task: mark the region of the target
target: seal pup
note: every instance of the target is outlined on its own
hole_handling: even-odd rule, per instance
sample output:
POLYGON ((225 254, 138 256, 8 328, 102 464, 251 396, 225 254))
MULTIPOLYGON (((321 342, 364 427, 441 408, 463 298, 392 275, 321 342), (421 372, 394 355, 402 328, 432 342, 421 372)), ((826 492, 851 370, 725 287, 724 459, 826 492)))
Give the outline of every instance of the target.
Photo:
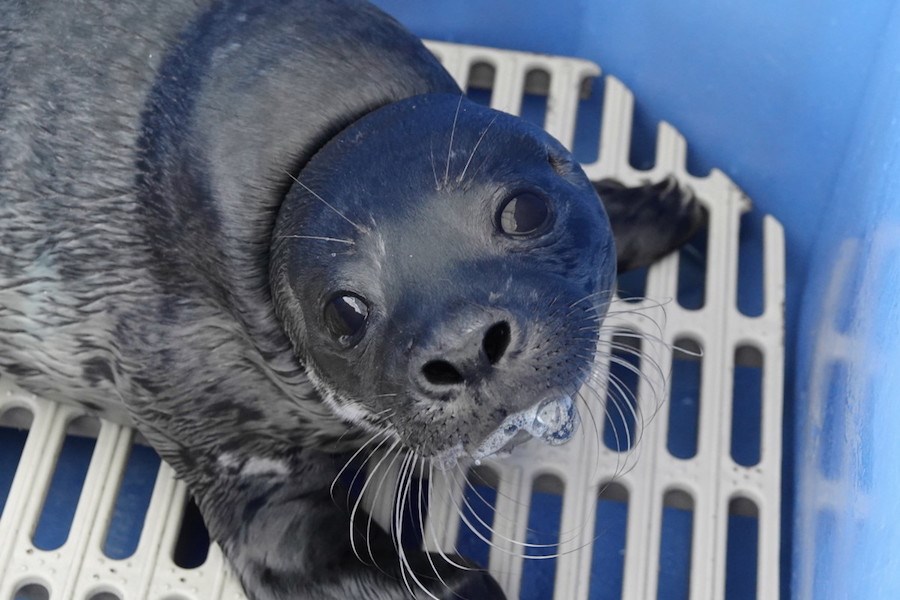
MULTIPOLYGON (((375 527, 360 532, 347 516, 347 491, 335 481, 348 451, 403 448, 408 469, 427 461, 445 467, 466 456, 485 457, 529 435, 561 444, 578 424, 572 400, 589 373, 600 324, 614 287, 615 265, 650 260, 669 246, 631 256, 617 254, 613 229, 593 187, 570 154, 540 128, 470 102, 422 44, 387 15, 361 0, 254 0, 25 3, 1 0, 0 53, 0 375, 32 392, 138 428, 190 489, 213 539, 220 544, 252 600, 355 598, 503 598, 495 581, 462 558, 399 550, 389 533, 375 527)), ((647 210, 629 213, 625 231, 664 240, 696 221, 697 206, 681 193, 658 194, 648 185, 640 193, 647 210), (680 221, 652 219, 675 211, 680 221)), ((628 192, 608 184, 604 201, 613 205, 628 192)))

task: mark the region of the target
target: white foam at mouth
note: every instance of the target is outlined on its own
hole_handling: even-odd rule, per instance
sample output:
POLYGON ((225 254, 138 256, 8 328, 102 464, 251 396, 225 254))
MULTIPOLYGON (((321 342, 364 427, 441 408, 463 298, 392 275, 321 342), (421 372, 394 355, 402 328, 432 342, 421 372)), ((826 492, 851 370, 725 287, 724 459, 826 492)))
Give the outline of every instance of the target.
POLYGON ((551 445, 559 445, 569 440, 577 429, 579 423, 579 419, 575 404, 570 396, 566 395, 560 398, 550 399, 538 403, 530 408, 507 417, 494 433, 489 436, 471 455, 477 461, 497 453, 507 445, 518 432, 524 431, 534 437, 539 438, 551 445))

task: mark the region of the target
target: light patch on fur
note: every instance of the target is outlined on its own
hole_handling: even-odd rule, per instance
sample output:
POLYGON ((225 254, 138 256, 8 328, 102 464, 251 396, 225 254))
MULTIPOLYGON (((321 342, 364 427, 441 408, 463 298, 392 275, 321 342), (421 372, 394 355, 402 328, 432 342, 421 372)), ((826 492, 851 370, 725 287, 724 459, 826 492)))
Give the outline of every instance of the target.
POLYGON ((225 470, 229 470, 237 468, 241 462, 231 453, 226 453, 228 452, 222 454, 218 457, 217 462, 220 467, 225 470))
POLYGON ((339 405, 338 414, 344 419, 356 424, 365 424, 366 420, 366 417, 371 417, 371 413, 360 404, 350 401, 352 402, 344 402, 339 405))
POLYGON ((367 422, 367 417, 371 418, 373 416, 365 407, 354 401, 340 397, 324 383, 308 362, 306 363, 306 371, 309 378, 321 396, 328 407, 341 419, 368 431, 374 431, 373 427, 367 422))
POLYGON ((264 457, 252 457, 247 460, 242 469, 240 474, 245 477, 254 476, 287 476, 289 472, 288 466, 282 461, 264 457))

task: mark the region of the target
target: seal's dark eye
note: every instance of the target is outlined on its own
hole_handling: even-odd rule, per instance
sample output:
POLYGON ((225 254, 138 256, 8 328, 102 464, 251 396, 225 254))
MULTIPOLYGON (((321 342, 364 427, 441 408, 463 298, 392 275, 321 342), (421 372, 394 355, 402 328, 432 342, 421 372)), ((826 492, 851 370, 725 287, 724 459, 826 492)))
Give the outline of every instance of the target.
POLYGON ((365 328, 369 313, 368 307, 364 300, 357 295, 347 292, 340 292, 329 300, 324 309, 324 321, 331 334, 340 342, 344 344, 351 344, 354 340, 365 328))
POLYGON ((551 211, 546 199, 542 196, 528 192, 524 192, 510 198, 503 204, 500 210, 499 224, 503 233, 513 236, 531 235, 542 232, 550 220, 551 211))

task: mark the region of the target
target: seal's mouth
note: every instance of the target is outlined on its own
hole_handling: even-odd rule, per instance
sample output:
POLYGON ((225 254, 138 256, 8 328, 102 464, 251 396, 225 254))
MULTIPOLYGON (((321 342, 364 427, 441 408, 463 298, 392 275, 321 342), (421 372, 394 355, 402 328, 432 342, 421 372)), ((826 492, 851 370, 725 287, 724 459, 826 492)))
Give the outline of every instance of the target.
POLYGON ((440 469, 445 470, 455 465, 459 458, 467 454, 477 463, 486 458, 511 451, 514 447, 530 439, 538 438, 550 445, 560 445, 570 440, 574 435, 580 423, 580 418, 574 401, 568 394, 558 398, 550 398, 536 404, 530 408, 511 415, 504 420, 497 429, 482 442, 475 450, 467 453, 460 444, 439 455, 432 458, 432 463, 440 469))

